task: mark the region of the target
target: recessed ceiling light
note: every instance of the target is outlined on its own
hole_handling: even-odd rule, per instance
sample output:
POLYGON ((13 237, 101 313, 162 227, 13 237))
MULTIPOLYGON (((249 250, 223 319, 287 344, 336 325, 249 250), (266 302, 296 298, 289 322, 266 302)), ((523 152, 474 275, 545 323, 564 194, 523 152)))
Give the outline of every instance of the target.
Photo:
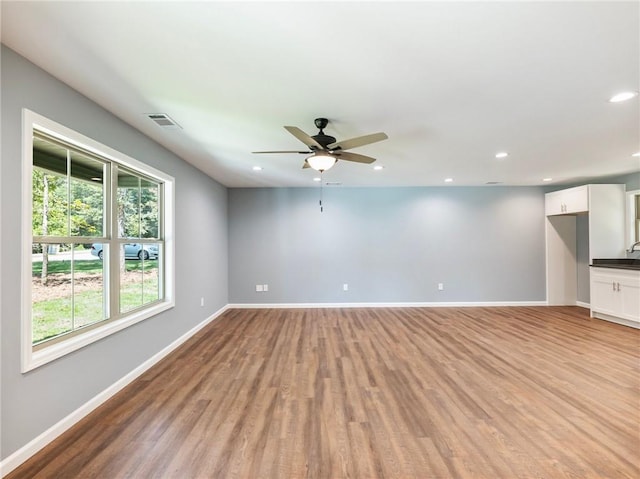
POLYGON ((506 158, 508 155, 508 153, 506 152, 500 152, 495 155, 496 158, 506 158))
POLYGON ((261 171, 263 168, 259 166, 254 166, 251 168, 255 171, 261 171))
POLYGON ((315 182, 320 182, 321 180, 321 178, 319 177, 314 177, 313 180, 315 182))
POLYGON ((613 95, 610 99, 609 97, 609 102, 614 103, 619 103, 622 101, 624 101, 630 100, 634 97, 639 95, 637 91, 624 91, 621 93, 616 94, 618 95, 613 95))
POLYGON ((640 157, 640 152, 637 152, 631 155, 633 157, 640 157))
POLYGON ((453 182, 453 178, 447 178, 443 181, 447 183, 453 182))
POLYGON ((377 171, 384 169, 384 166, 380 165, 377 165, 372 168, 377 171))
POLYGON ((549 182, 553 180, 553 178, 543 178, 542 181, 545 182, 549 182))

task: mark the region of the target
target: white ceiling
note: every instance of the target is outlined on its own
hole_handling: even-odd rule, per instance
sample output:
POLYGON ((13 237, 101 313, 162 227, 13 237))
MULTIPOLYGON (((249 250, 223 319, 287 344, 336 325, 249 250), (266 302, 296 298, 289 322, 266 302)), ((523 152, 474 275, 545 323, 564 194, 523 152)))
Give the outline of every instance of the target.
POLYGON ((620 91, 640 89, 640 2, 307 2, 285 3, 257 2, 2 2, 2 42, 227 186, 311 186, 315 171, 301 169, 304 155, 253 155, 254 150, 297 150, 305 147, 282 127, 295 125, 311 135, 317 133, 312 120, 325 116, 331 121, 325 132, 340 140, 380 131, 388 133, 389 140, 352 150, 378 159, 384 170, 375 172, 370 165, 341 162, 324 174, 324 180, 348 186, 403 186, 442 185, 446 177, 454 178, 452 185, 481 185, 493 181, 511 185, 539 185, 545 177, 554 177, 554 183, 567 183, 607 175, 640 171, 640 159, 630 156, 640 150, 640 102, 638 97, 625 103, 611 104, 607 99, 620 91), (169 114, 183 129, 163 130, 144 115, 157 112, 169 114), (510 153, 507 159, 494 158, 499 150, 510 153), (254 164, 264 168, 261 172, 252 171, 254 164))

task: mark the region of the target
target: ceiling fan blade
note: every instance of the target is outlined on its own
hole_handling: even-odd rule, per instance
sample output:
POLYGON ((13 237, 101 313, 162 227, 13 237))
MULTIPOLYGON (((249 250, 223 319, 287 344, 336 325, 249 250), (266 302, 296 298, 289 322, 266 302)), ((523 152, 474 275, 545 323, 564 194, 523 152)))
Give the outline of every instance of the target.
POLYGON ((324 148, 314 139, 298 128, 294 126, 284 126, 285 129, 299 140, 306 145, 312 150, 324 150, 324 148))
POLYGON ((309 154, 314 153, 311 151, 254 151, 253 154, 273 154, 290 153, 309 154))
POLYGON ((375 162, 377 159, 363 155, 349 152, 341 151, 337 151, 332 153, 335 156, 342 160, 350 161, 369 164, 375 162))
POLYGON ((388 136, 384 133, 380 132, 350 139, 341 141, 328 145, 327 148, 331 150, 337 149, 346 150, 365 145, 388 139, 388 136))

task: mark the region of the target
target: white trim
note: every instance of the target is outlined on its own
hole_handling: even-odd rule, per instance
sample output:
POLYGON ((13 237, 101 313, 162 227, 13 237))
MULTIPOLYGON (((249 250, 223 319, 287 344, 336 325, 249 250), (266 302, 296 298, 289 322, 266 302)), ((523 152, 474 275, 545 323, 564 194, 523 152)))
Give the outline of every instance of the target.
POLYGON ((24 348, 28 351, 23 351, 24 356, 28 362, 24 363, 23 373, 36 368, 97 341, 155 315, 174 307, 174 303, 169 301, 164 301, 152 307, 146 308, 134 314, 130 315, 118 320, 107 322, 102 326, 89 330, 85 333, 70 337, 69 339, 52 344, 40 350, 34 351, 32 347, 24 348))
POLYGON ((548 306, 546 301, 504 301, 502 302, 402 302, 380 303, 240 303, 228 304, 228 309, 268 309, 317 308, 397 308, 420 307, 505 307, 528 306, 548 306))
POLYGON ((0 477, 4 477, 81 420, 168 355, 184 343, 207 325, 229 309, 229 305, 226 305, 187 332, 117 381, 25 445, 0 462, 0 477))
POLYGON ((26 218, 32 218, 32 175, 33 153, 33 126, 34 118, 29 110, 22 109, 22 149, 21 156, 22 160, 21 169, 22 182, 21 215, 22 240, 21 261, 22 278, 21 293, 21 364, 23 373, 25 365, 30 364, 32 350, 31 341, 29 341, 29 347, 25 347, 25 338, 32 338, 31 305, 31 285, 26 286, 27 278, 31 281, 32 270, 31 257, 32 246, 31 242, 33 233, 31 220, 27 222, 26 218), (24 318, 28 313, 29 319, 24 318))
POLYGON ((586 303, 581 301, 576 301, 576 306, 582 307, 583 308, 590 309, 590 303, 586 303))
POLYGON ((625 230, 626 234, 625 249, 628 250, 635 242, 635 196, 640 194, 640 190, 632 190, 630 191, 626 191, 626 199, 625 230))

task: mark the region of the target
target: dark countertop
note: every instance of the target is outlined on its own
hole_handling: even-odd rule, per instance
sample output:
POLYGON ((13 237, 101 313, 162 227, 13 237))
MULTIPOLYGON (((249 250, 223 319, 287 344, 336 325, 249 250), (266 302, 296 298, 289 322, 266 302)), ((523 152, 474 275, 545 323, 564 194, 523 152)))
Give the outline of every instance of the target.
POLYGON ((610 259, 593 259, 592 263, 590 266, 594 267, 609 268, 619 269, 636 270, 640 271, 640 258, 612 258, 610 259))

